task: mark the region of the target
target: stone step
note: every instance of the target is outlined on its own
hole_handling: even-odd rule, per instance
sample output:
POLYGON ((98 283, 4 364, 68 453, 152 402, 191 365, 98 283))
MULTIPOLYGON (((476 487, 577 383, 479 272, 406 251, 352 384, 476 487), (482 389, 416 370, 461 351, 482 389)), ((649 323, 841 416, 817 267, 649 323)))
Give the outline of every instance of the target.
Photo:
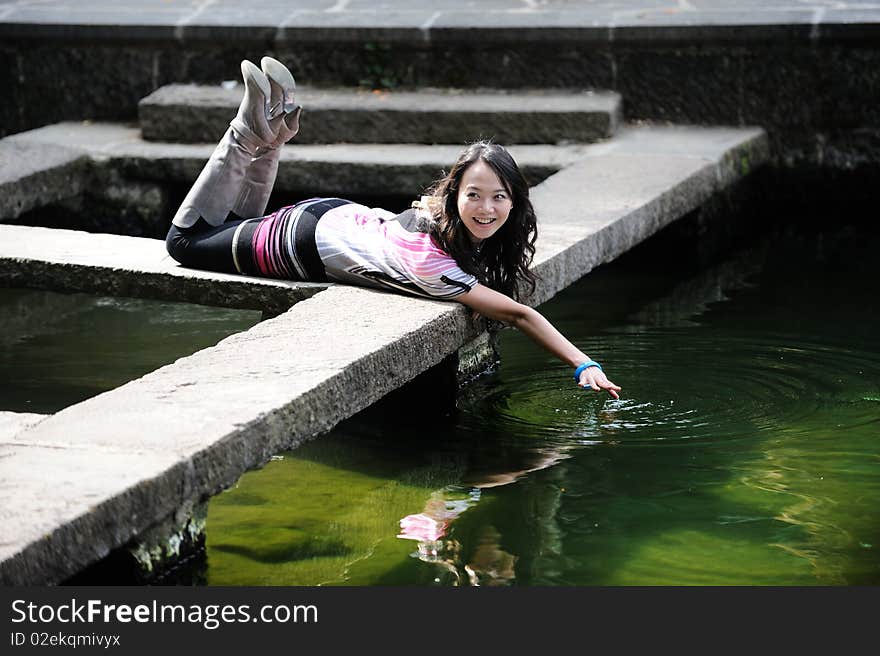
POLYGON ((76 196, 83 191, 86 178, 88 159, 85 153, 79 149, 66 147, 60 144, 53 148, 48 148, 44 145, 10 138, 0 140, 0 220, 13 219, 37 207, 76 196))
POLYGON ((326 288, 328 283, 299 282, 216 273, 181 267, 167 254, 163 240, 62 229, 0 224, 0 281, 3 286, 39 288, 63 292, 78 292, 190 302, 231 308, 264 310, 267 314, 276 314, 326 288))
MULTIPOLYGON (((119 546, 160 524, 179 511, 235 483, 242 473, 267 461, 272 455, 322 433, 472 342, 483 328, 461 305, 333 284, 280 315, 120 387, 64 409, 13 434, 0 435, 0 585, 37 585, 60 582, 119 546)), ((646 127, 624 130, 609 142, 588 146, 530 192, 540 221, 534 268, 540 279, 529 304, 540 304, 603 262, 610 261, 729 187, 769 160, 767 136, 761 129, 646 127)), ((51 286, 57 281, 91 275, 112 293, 117 275, 127 281, 140 270, 142 279, 186 273, 221 286, 231 277, 253 286, 260 280, 185 270, 166 261, 162 241, 36 228, 0 225, 0 284, 13 284, 8 271, 34 270, 28 284, 51 286), (90 274, 87 269, 97 263, 102 271, 90 274)))
MULTIPOLYGON (((460 144, 488 137, 502 144, 589 143, 612 137, 621 121, 621 97, 615 92, 548 90, 470 90, 428 89, 411 92, 350 89, 325 89, 301 87, 297 91, 297 100, 304 108, 298 143, 391 143, 460 144)), ((175 84, 162 87, 140 101, 138 111, 143 137, 148 140, 184 143, 217 142, 234 116, 243 94, 243 86, 204 86, 175 84)))
MULTIPOLYGON (((0 167, 0 222, 15 219, 23 210, 31 210, 88 189, 100 194, 104 189, 100 183, 102 169, 108 169, 130 181, 157 183, 161 185, 187 185, 194 181, 213 150, 214 144, 182 144, 145 141, 137 128, 117 123, 68 122, 43 127, 0 140, 0 153, 28 153, 28 166, 16 168, 10 163, 0 167)), ((294 198, 317 196, 367 196, 377 194, 415 198, 447 169, 461 151, 461 146, 408 144, 358 144, 304 145, 294 142, 283 148, 275 189, 294 198)), ((585 146, 520 145, 511 149, 528 181, 536 184, 583 155, 585 146)))

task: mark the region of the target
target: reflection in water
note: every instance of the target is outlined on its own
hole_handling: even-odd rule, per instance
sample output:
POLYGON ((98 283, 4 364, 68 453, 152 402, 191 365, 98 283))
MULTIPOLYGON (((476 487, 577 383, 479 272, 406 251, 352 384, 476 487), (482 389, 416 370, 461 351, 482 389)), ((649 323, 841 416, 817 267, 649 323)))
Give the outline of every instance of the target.
MULTIPOLYGON (((448 499, 446 491, 438 491, 432 494, 421 513, 407 516, 400 520, 401 531, 397 538, 416 540, 418 547, 413 556, 424 562, 435 564, 450 574, 454 585, 468 584, 473 586, 510 584, 515 578, 516 556, 505 551, 498 545, 501 535, 493 525, 482 526, 474 550, 467 562, 463 560, 461 543, 454 539, 444 539, 452 521, 480 499, 480 488, 473 488, 466 499, 448 499)), ((490 485, 494 487, 499 483, 493 481, 490 485)))
POLYGON ((476 541, 476 548, 470 563, 465 566, 471 585, 507 585, 515 579, 515 571, 516 557, 504 551, 499 545, 501 535, 492 525, 486 525, 476 541))
POLYGON ((542 308, 551 320, 600 361, 607 361, 624 385, 624 398, 614 401, 573 387, 569 372, 513 330, 504 332, 500 370, 467 386, 454 413, 436 417, 424 406, 409 418, 394 403, 381 404, 257 472, 211 502, 208 521, 208 580, 209 584, 376 585, 849 585, 880 584, 880 334, 874 282, 880 276, 879 231, 846 228, 823 234, 781 233, 752 251, 688 279, 618 263, 596 271, 542 308))
POLYGON ((428 542, 433 542, 444 536, 451 522, 473 504, 478 503, 480 496, 479 488, 474 488, 466 499, 452 499, 444 498, 443 491, 434 492, 427 502, 422 513, 407 516, 400 520, 401 534, 397 536, 404 539, 413 539, 428 542))
POLYGON ((479 489, 474 489, 467 499, 445 499, 441 490, 432 494, 421 513, 409 515, 400 520, 401 531, 397 538, 417 541, 418 549, 413 555, 424 562, 436 564, 451 574, 455 585, 461 585, 461 544, 455 540, 444 540, 450 523, 471 505, 479 501, 479 489))

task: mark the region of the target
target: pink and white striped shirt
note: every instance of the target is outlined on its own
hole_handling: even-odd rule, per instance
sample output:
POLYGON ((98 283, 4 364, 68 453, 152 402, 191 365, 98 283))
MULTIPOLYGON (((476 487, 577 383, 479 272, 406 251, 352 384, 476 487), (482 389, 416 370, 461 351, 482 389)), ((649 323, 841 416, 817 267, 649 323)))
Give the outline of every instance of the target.
POLYGON ((339 282, 400 291, 440 299, 450 299, 471 290, 477 283, 477 279, 461 269, 452 257, 440 248, 429 234, 414 230, 414 221, 393 220, 396 215, 386 210, 348 203, 329 210, 321 216, 315 229, 315 244, 329 280, 339 282))

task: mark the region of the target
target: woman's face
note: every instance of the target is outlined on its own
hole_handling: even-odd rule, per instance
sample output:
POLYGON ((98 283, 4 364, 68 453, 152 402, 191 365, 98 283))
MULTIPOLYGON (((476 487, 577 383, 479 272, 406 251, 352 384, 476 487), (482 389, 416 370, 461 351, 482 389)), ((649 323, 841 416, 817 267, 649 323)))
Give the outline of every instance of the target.
POLYGON ((492 168, 482 160, 477 160, 464 171, 460 183, 457 201, 458 212, 473 241, 477 244, 496 233, 507 219, 512 207, 512 200, 504 185, 492 168))

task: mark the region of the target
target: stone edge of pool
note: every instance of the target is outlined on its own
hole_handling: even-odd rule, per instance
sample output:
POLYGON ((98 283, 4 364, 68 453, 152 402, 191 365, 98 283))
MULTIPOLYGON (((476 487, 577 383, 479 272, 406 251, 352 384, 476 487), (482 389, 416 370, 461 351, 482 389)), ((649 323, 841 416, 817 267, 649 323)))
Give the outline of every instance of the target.
MULTIPOLYGON (((273 318, 124 385, 0 437, 0 495, 4 509, 0 545, 0 584, 56 584, 184 508, 232 485, 244 471, 265 463, 272 455, 322 433, 438 363, 481 334, 484 325, 472 321, 463 306, 332 284, 273 318)), ((533 200, 541 220, 535 267, 542 279, 531 303, 540 304, 599 264, 611 260, 767 162, 770 153, 765 132, 758 128, 646 127, 625 129, 610 141, 584 147, 564 161, 560 170, 532 189, 533 200)), ((191 275, 206 287, 228 285, 230 276, 184 271, 167 261, 161 241, 0 225, 0 277, 8 287, 13 271, 60 271, 77 276, 167 278, 173 288, 191 275), (130 256, 92 268, 88 258, 114 244, 126 244, 130 256), (39 241, 56 243, 62 236, 80 244, 41 260, 39 241)), ((290 286, 280 281, 245 281, 242 294, 252 287, 290 286)))

